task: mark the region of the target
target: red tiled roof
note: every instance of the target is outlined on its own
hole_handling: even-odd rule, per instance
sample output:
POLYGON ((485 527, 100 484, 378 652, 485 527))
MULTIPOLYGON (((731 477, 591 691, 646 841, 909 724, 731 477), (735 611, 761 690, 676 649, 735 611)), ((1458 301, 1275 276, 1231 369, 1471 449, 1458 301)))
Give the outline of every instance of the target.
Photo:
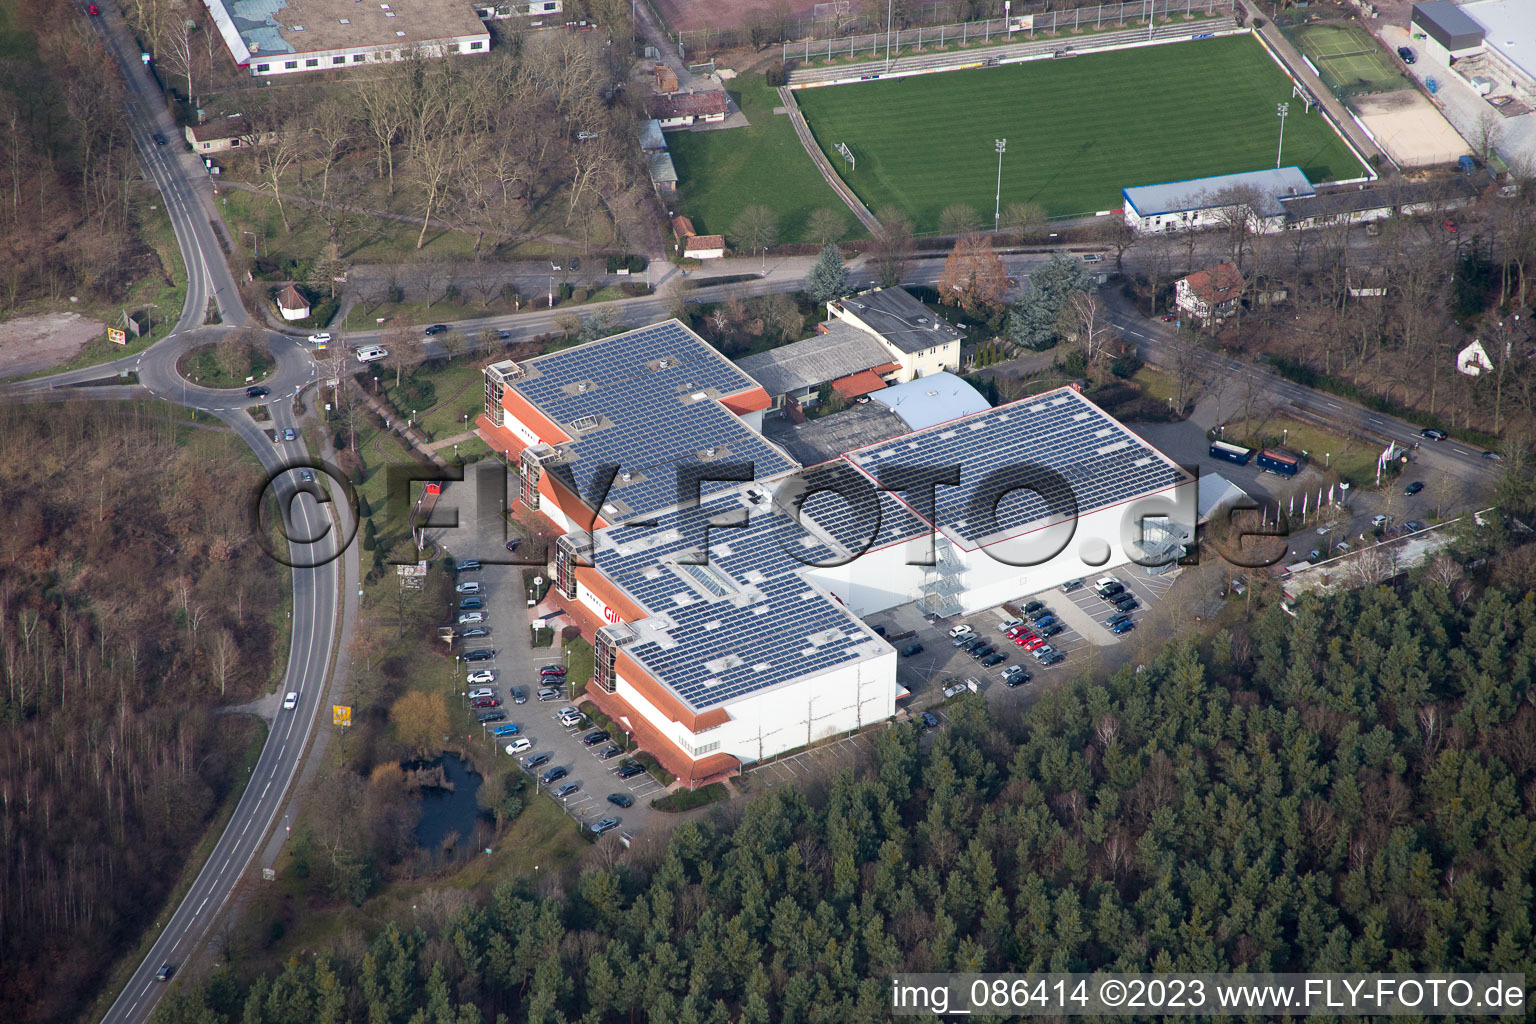
POLYGON ((650 112, 652 117, 662 120, 685 116, 700 117, 725 113, 729 107, 726 92, 715 90, 702 92, 652 96, 650 103, 650 112))
POLYGON ((886 384, 874 370, 865 370, 854 374, 832 381, 831 386, 838 394, 846 398, 851 398, 885 388, 886 384))
POLYGON ((694 236, 696 232, 689 217, 678 215, 673 217, 671 222, 675 237, 680 241, 687 237, 694 236))
POLYGON ((703 236, 690 236, 684 246, 684 253, 705 250, 722 250, 726 247, 723 235, 705 235, 703 236))
POLYGON ((309 308, 309 303, 296 288, 292 283, 277 294, 277 302, 282 308, 295 310, 309 308))
POLYGON ((1215 267, 1190 274, 1186 279, 1189 289, 1196 297, 1209 304, 1220 304, 1237 298, 1241 295, 1244 285, 1243 277, 1234 263, 1226 262, 1215 267))

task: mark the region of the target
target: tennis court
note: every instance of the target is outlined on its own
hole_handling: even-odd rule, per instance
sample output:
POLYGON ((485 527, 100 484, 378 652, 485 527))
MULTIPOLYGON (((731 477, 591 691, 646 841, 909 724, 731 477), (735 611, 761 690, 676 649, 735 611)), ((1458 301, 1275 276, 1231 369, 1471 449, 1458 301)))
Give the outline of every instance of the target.
POLYGON ((1385 92, 1407 87, 1410 83, 1376 41, 1364 30, 1356 26, 1320 24, 1295 27, 1284 30, 1288 36, 1317 68, 1324 82, 1338 95, 1385 92))

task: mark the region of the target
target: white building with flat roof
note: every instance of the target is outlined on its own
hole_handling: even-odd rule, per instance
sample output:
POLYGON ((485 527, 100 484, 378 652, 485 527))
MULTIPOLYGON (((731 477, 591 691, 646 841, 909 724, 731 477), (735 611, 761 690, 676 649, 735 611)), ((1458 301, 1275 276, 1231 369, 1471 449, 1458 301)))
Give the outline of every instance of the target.
POLYGON ((398 61, 416 54, 428 57, 485 53, 490 49, 490 35, 471 4, 456 0, 214 0, 203 0, 234 61, 255 76, 280 75, 398 61))

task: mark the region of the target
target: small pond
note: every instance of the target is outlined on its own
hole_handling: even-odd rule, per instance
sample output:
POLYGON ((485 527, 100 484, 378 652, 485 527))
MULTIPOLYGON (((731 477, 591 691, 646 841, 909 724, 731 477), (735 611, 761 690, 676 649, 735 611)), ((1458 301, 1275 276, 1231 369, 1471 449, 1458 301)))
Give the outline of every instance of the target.
MULTIPOLYGON (((480 810, 475 797, 483 779, 456 755, 445 755, 435 764, 441 767, 451 788, 422 788, 422 812, 415 834, 418 846, 424 850, 437 851, 449 833, 456 833, 461 842, 472 839, 480 810)), ((407 768, 428 768, 429 763, 406 765, 407 768)))

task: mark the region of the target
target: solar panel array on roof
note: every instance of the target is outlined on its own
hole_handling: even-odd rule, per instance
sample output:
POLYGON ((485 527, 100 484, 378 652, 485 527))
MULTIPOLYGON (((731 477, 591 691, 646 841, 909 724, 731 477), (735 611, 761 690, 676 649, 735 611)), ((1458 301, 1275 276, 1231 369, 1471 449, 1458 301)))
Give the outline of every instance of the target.
POLYGON ((849 453, 844 457, 877 481, 882 468, 959 466, 959 486, 938 486, 935 491, 935 526, 969 549, 1021 534, 1030 526, 1043 527, 1054 513, 1083 514, 1190 480, 1188 475, 1072 389, 1064 389, 948 422, 849 453), (1013 490, 995 504, 995 517, 987 513, 997 495, 1033 482, 1046 496, 1027 490, 1013 490))
POLYGON ((877 549, 930 532, 930 527, 904 505, 890 492, 879 492, 864 475, 848 463, 838 460, 807 469, 802 474, 808 493, 820 488, 830 489, 809 494, 802 506, 802 513, 851 552, 877 549), (857 496, 876 492, 875 502, 870 504, 857 496), (843 495, 852 495, 855 499, 852 503, 843 495), (878 520, 873 512, 878 509, 878 520))
MULTIPOLYGON (((567 479, 584 499, 594 500, 593 484, 601 465, 619 466, 602 513, 610 522, 648 514, 678 504, 678 466, 750 462, 758 480, 776 476, 795 468, 794 462, 714 399, 753 390, 757 384, 675 320, 529 360, 513 388, 555 423, 578 437, 557 446, 567 457, 550 471, 567 479)), ((702 491, 708 495, 731 485, 706 484, 702 491)))
POLYGON ((849 611, 811 587, 800 574, 808 562, 831 562, 848 556, 803 530, 766 499, 754 504, 739 491, 660 515, 656 527, 616 525, 595 535, 595 567, 652 614, 634 627, 641 638, 622 649, 689 705, 698 710, 887 650, 849 611), (704 524, 711 521, 746 522, 745 529, 710 529, 706 556, 704 524))

